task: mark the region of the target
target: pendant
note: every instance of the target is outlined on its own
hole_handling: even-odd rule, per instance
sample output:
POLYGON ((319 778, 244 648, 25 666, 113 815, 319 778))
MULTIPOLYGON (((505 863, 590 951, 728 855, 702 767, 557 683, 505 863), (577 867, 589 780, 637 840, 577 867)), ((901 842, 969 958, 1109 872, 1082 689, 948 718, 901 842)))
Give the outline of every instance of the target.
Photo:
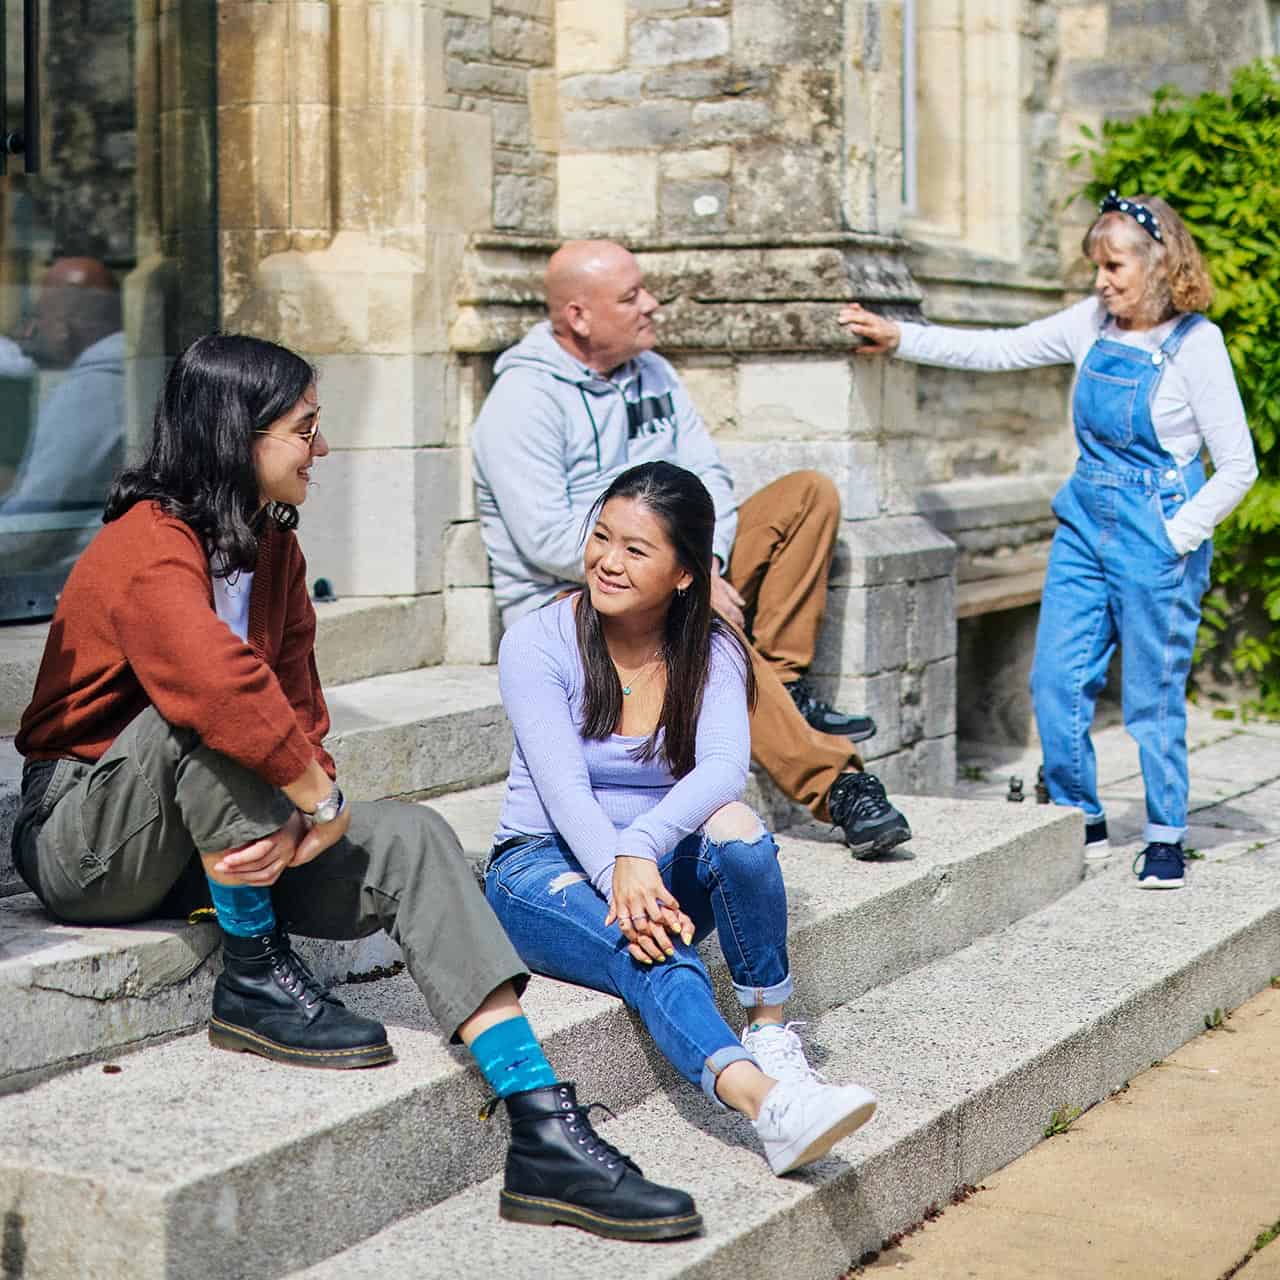
POLYGON ((624 696, 629 696, 632 691, 631 685, 627 685, 622 688, 622 692, 624 696))

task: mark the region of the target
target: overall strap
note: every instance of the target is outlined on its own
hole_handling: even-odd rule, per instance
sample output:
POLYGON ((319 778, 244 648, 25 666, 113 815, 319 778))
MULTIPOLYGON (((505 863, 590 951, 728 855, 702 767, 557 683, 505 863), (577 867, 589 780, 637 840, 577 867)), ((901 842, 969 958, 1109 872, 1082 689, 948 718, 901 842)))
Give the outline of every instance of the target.
POLYGON ((1193 328, 1206 318, 1200 313, 1187 313, 1181 319, 1160 348, 1161 352, 1168 358, 1172 359, 1176 355, 1186 338, 1193 328))

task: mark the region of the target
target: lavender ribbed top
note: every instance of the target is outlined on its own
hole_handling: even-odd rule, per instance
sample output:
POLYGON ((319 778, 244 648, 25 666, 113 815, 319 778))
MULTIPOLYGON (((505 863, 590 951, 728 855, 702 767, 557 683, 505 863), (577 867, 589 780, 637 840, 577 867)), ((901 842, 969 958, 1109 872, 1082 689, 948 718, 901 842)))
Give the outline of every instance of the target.
POLYGON ((495 842, 519 835, 560 834, 602 897, 610 893, 613 863, 618 855, 656 859, 700 827, 718 808, 739 798, 745 785, 750 751, 743 662, 731 640, 713 638, 711 666, 697 728, 695 769, 677 782, 663 757, 637 762, 629 753, 644 740, 615 734, 604 740, 585 741, 580 732, 584 676, 574 628, 574 606, 572 596, 521 618, 504 636, 498 657, 502 699, 516 735, 506 793, 495 842))

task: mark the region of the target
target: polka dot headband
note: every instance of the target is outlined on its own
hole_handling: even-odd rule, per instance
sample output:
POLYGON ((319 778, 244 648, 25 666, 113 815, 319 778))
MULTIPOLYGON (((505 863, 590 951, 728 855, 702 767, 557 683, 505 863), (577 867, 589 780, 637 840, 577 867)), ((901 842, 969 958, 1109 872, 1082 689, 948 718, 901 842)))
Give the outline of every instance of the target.
POLYGON ((1133 200, 1120 197, 1113 188, 1099 204, 1100 215, 1115 211, 1131 216, 1156 242, 1163 243, 1163 237, 1157 217, 1148 207, 1133 200))

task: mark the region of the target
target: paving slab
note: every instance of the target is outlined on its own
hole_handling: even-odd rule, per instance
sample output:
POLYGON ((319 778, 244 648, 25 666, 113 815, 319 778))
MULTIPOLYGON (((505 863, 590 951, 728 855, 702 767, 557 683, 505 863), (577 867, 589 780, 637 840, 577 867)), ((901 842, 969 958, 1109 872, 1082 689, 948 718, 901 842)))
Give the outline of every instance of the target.
MULTIPOLYGON (((0 1101, 0 1203, 21 1204, 26 1280, 66 1275, 85 1239, 92 1238, 103 1278, 275 1276, 319 1259, 498 1170, 503 1150, 500 1134, 474 1125, 483 1087, 461 1052, 444 1047, 409 982, 402 978, 344 988, 349 1004, 387 1020, 398 1057, 387 1067, 359 1073, 306 1073, 235 1055, 213 1053, 198 1035, 147 1049, 123 1061, 118 1075, 86 1067, 0 1101)), ((854 863, 840 843, 782 840, 791 911, 789 950, 803 990, 795 1012, 816 1017, 845 999, 960 947, 1053 899, 1080 880, 1079 830, 1076 815, 1030 811, 1010 818, 990 805, 917 798, 913 844, 877 863, 854 863)), ((673 1075, 617 1000, 538 979, 530 987, 529 1012, 560 1072, 615 1108, 634 1105, 673 1075)), ((723 965, 709 940, 719 993, 727 996, 723 965)))
MULTIPOLYGON (((1250 1251, 1257 1237, 1280 1218, 1280 1190, 1275 1181, 1275 1153, 1280 1147, 1280 1108, 1275 1107, 1275 1060, 1280 1051, 1280 991, 1269 989, 1232 1012, 1222 1029, 1202 1034, 1074 1122, 1070 1129, 984 1180, 982 1191, 887 1249, 858 1273, 874 1276, 889 1272, 934 1280, 1043 1275, 1069 1280, 1205 1277, 1214 1280, 1229 1273, 1250 1251)), ((1264 1248, 1242 1271, 1251 1280, 1266 1274, 1270 1261, 1264 1248)))
MULTIPOLYGON (((771 1179, 743 1119, 716 1111, 690 1088, 664 1089, 601 1128, 607 1138, 634 1155, 649 1174, 692 1191, 707 1223, 705 1236, 651 1247, 614 1244, 574 1233, 498 1223, 494 1209, 500 1180, 493 1177, 298 1274, 293 1280, 398 1280, 433 1275, 584 1278, 624 1271, 652 1276, 774 1280, 779 1275, 831 1277, 967 1185, 979 1183, 1037 1142, 1056 1106, 1089 1107, 1196 1034, 1206 1010, 1238 1003, 1264 985, 1280 964, 1280 892, 1273 867, 1258 860, 1225 865, 1180 895, 1143 893, 1114 877, 1091 879, 1053 905, 952 955, 853 999, 810 1023, 805 1034, 829 1077, 858 1080, 879 1092, 882 1106, 871 1123, 836 1147, 829 1158, 789 1179, 771 1179)), ((1006 1272, 921 1270, 919 1275, 1056 1275, 1030 1247, 1006 1272)), ((1165 1208, 1182 1200, 1181 1182, 1163 1186, 1165 1208)), ((1027 1225, 989 1220, 992 1231, 1027 1225)), ((1095 1268, 1090 1276, 1126 1274, 1095 1268)))

